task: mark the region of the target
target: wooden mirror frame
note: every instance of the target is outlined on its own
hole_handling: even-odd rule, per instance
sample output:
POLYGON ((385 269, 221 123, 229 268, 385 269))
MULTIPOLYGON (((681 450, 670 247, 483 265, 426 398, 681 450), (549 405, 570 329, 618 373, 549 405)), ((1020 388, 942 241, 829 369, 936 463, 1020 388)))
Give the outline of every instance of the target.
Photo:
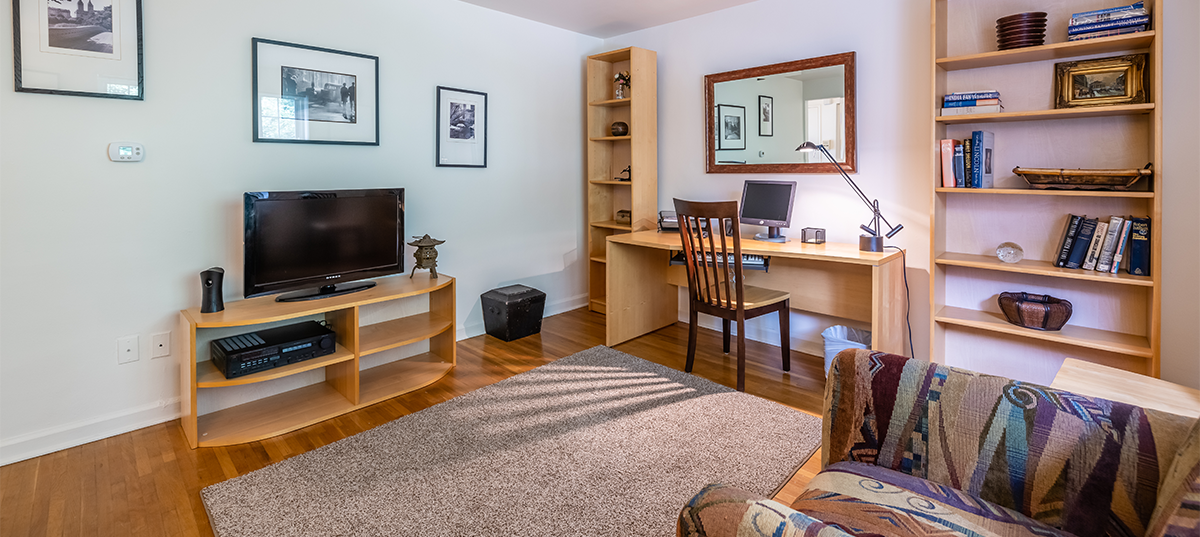
MULTIPOLYGON (((845 162, 840 163, 847 173, 856 172, 856 138, 855 51, 832 55, 720 73, 705 75, 706 173, 839 173, 837 167, 830 162, 808 163, 780 163, 721 165, 716 164, 716 137, 713 111, 716 105, 714 97, 714 84, 718 83, 839 65, 844 66, 844 96, 846 153, 845 162)), ((795 145, 803 143, 803 139, 795 145)))

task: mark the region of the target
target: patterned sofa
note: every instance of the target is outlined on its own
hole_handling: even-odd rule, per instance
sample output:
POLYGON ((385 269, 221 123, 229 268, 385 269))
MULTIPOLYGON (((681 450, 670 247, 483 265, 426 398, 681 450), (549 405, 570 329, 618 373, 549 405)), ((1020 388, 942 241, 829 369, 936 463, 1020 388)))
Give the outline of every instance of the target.
POLYGON ((1200 536, 1200 421, 1193 419, 994 376, 863 350, 845 350, 836 357, 826 386, 821 470, 791 507, 719 484, 706 487, 681 510, 678 529, 681 536, 995 536, 1200 536))

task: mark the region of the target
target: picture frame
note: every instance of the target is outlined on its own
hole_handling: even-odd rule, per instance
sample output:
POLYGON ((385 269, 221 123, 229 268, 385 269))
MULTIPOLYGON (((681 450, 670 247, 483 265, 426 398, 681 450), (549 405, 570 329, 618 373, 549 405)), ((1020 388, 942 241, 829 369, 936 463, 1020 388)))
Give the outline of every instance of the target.
POLYGON ((717 150, 744 150, 746 146, 746 135, 745 131, 746 115, 745 106, 718 104, 716 108, 716 119, 719 126, 717 130, 717 150))
POLYGON ((1146 53, 1085 60, 1055 63, 1055 108, 1063 108, 1139 104, 1148 102, 1145 83, 1145 67, 1148 57, 1146 53))
POLYGON ((487 168, 487 93, 437 85, 436 132, 435 144, 436 148, 435 163, 436 167, 460 167, 487 168))
POLYGON ((379 61, 377 56, 252 37, 252 138, 253 142, 358 145, 379 146, 379 61))
POLYGON ((83 3, 64 1, 62 7, 52 6, 45 0, 13 0, 14 84, 15 92, 135 100, 144 100, 144 80, 142 0, 89 0, 86 10, 83 3))
POLYGON ((759 134, 760 137, 773 137, 773 121, 774 117, 773 102, 773 97, 769 96, 761 95, 758 98, 759 134))

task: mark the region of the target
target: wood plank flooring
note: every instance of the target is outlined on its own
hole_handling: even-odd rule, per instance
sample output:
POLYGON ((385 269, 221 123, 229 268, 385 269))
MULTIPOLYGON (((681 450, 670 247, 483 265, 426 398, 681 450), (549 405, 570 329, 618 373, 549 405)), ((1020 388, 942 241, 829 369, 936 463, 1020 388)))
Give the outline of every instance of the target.
MULTIPOLYGON (((541 334, 508 343, 484 335, 458 342, 458 367, 440 381, 428 387, 316 425, 264 441, 219 448, 189 449, 176 420, 32 459, 0 467, 0 535, 7 537, 74 535, 101 536, 207 536, 213 534, 198 492, 203 488, 311 450, 604 342, 604 316, 581 309, 544 319, 541 334)), ((824 386, 823 359, 793 352, 791 373, 781 371, 779 348, 747 340, 747 392, 819 416, 824 386)), ((686 357, 687 324, 679 323, 621 345, 616 349, 682 371, 686 357)), ((736 380, 736 356, 722 355, 720 333, 701 329, 694 374, 733 388, 736 380)), ((820 467, 818 452, 775 497, 788 505, 820 467)))

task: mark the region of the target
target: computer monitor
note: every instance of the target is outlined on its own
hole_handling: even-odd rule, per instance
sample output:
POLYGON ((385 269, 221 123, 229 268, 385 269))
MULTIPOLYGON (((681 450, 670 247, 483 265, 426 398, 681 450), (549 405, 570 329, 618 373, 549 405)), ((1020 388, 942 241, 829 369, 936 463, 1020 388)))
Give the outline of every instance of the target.
POLYGON ((743 224, 768 226, 768 232, 755 234, 755 239, 772 242, 786 242, 787 238, 780 234, 780 227, 790 227, 791 218, 796 182, 792 181, 769 181, 749 180, 744 182, 744 188, 740 208, 739 221, 743 224))

